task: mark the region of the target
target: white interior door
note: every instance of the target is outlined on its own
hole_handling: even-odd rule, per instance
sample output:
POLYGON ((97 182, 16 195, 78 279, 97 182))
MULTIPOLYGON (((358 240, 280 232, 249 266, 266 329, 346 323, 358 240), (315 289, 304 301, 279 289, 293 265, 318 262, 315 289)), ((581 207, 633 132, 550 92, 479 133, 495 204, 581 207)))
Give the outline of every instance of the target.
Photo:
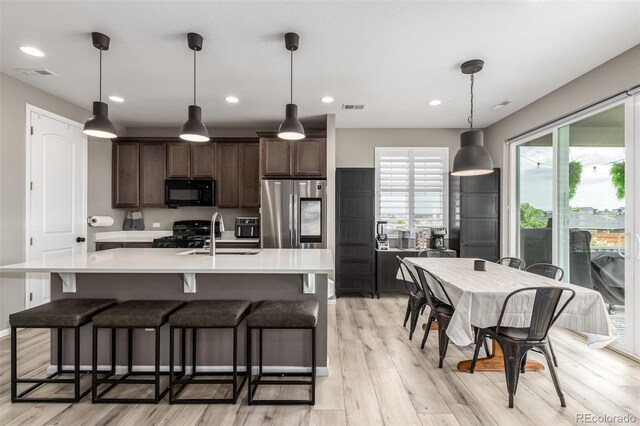
MULTIPOLYGON (((29 119, 27 159, 28 168, 27 177, 28 205, 27 254, 28 260, 33 260, 62 255, 71 255, 86 253, 86 210, 87 141, 79 124, 45 111, 29 106, 28 113, 29 119)), ((50 274, 27 274, 26 287, 26 307, 32 307, 50 301, 50 274)))

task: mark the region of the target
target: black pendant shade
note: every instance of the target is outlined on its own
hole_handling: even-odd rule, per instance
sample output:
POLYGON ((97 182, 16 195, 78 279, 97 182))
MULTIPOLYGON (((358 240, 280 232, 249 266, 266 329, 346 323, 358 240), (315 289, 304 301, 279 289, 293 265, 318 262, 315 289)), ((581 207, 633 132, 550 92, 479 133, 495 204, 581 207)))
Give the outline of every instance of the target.
POLYGON ((208 130, 202 122, 201 108, 196 105, 190 105, 188 108, 188 120, 183 125, 180 132, 180 138, 188 141, 197 142, 205 142, 210 140, 208 130))
POLYGON ((461 148, 456 152, 453 163, 452 175, 461 176, 469 176, 493 173, 493 164, 490 156, 483 144, 483 132, 479 130, 470 130, 460 134, 460 144, 461 148))
POLYGON ((475 59, 466 62, 462 64, 461 69, 462 73, 471 76, 471 113, 469 118, 470 130, 463 132, 460 136, 460 148, 455 155, 451 174, 457 176, 470 176, 488 174, 493 172, 493 164, 490 155, 483 144, 483 132, 479 130, 473 130, 473 94, 474 74, 482 70, 484 64, 483 60, 475 59))
POLYGON ((194 53, 194 77, 194 94, 193 105, 189 105, 188 110, 188 119, 183 125, 180 131, 180 137, 181 139, 193 142, 206 142, 210 140, 209 133, 206 127, 202 122, 202 112, 200 107, 196 103, 196 52, 202 50, 203 41, 203 37, 196 33, 187 33, 188 46, 194 53))
POLYGON ((95 101, 93 104, 93 114, 85 123, 83 133, 93 137, 102 138, 113 138, 117 137, 116 130, 112 122, 108 118, 108 105, 103 102, 95 101))
POLYGON ((285 118, 278 130, 278 137, 287 140, 299 140, 305 138, 305 132, 303 127, 298 118, 298 109, 297 105, 293 103, 293 52, 297 50, 299 46, 299 35, 295 33, 287 33, 285 36, 285 48, 291 52, 290 57, 290 103, 286 105, 285 118))
POLYGON ((286 107, 285 119, 280 126, 278 132, 278 137, 289 140, 296 140, 303 139, 305 136, 304 128, 298 119, 297 104, 287 104, 286 107))
POLYGON ((83 133, 91 137, 104 138, 113 138, 117 137, 115 127, 108 117, 108 105, 101 100, 102 90, 102 52, 109 49, 110 38, 104 34, 93 31, 92 36, 92 45, 100 51, 99 93, 99 101, 93 102, 93 115, 86 121, 83 129, 83 133))

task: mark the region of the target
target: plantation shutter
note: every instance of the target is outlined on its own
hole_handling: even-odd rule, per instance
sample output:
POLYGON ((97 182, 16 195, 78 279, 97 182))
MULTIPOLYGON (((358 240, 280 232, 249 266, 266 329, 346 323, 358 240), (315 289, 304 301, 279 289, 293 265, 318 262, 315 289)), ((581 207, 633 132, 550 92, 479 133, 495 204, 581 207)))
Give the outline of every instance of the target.
POLYGON ((447 205, 446 200, 448 176, 448 150, 444 148, 413 148, 409 149, 385 148, 376 148, 376 176, 377 180, 376 203, 377 219, 388 221, 387 230, 392 234, 399 229, 407 229, 412 231, 437 226, 446 226, 447 205))

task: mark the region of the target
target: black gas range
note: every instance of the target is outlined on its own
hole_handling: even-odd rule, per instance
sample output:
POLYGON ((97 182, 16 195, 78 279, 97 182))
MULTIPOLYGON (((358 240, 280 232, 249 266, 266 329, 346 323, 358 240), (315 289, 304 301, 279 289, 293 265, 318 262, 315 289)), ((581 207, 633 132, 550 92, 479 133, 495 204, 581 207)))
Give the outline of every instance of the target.
MULTIPOLYGON (((206 242, 210 239, 211 227, 211 221, 201 220, 186 220, 174 222, 172 229, 173 235, 160 238, 153 240, 152 247, 155 248, 200 248, 204 247, 206 242)), ((218 237, 221 235, 219 228, 219 223, 216 223, 215 236, 218 237)))

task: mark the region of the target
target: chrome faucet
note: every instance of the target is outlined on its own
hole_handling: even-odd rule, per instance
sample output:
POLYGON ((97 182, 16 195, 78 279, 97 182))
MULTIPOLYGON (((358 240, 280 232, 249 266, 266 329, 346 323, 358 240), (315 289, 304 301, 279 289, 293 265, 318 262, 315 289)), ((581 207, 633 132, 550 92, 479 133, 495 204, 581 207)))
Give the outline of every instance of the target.
POLYGON ((225 231, 223 218, 221 214, 217 211, 215 211, 212 216, 211 221, 211 226, 210 245, 209 247, 210 251, 209 256, 215 256, 215 250, 216 246, 215 239, 215 224, 218 218, 220 222, 220 231, 223 232, 225 231))

